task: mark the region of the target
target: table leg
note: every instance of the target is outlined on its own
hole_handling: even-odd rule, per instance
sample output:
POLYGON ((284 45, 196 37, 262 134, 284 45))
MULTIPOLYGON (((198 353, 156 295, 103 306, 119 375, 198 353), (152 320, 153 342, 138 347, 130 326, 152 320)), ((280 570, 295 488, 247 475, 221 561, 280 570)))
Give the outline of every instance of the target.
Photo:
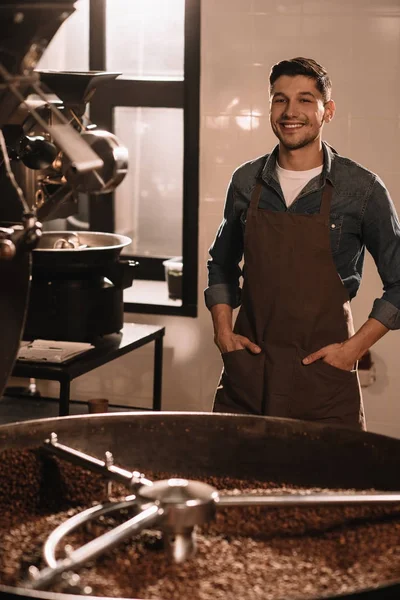
POLYGON ((155 339, 154 364, 153 392, 153 410, 157 411, 161 410, 162 377, 163 353, 163 335, 155 339))
POLYGON ((69 415, 69 411, 70 389, 70 382, 69 378, 64 380, 60 381, 60 389, 59 412, 59 416, 65 416, 69 415))

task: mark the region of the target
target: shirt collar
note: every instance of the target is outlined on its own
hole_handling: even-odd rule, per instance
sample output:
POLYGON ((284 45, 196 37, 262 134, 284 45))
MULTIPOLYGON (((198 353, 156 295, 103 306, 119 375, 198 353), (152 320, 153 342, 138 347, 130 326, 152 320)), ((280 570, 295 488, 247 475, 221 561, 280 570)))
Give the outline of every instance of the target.
MULTIPOLYGON (((324 157, 324 164, 321 176, 321 181, 324 185, 326 179, 329 180, 332 185, 334 185, 335 157, 337 153, 330 145, 323 141, 322 145, 324 157)), ((268 156, 266 161, 260 174, 261 178, 268 184, 272 184, 272 180, 277 182, 276 171, 276 165, 279 148, 279 143, 268 156)))

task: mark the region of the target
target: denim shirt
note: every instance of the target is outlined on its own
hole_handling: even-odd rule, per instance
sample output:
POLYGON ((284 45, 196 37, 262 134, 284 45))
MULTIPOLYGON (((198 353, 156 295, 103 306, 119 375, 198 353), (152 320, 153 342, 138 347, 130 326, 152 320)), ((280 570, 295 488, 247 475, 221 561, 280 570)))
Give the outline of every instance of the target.
POLYGON ((242 271, 239 265, 243 256, 244 232, 247 211, 256 180, 260 180, 263 186, 258 209, 311 214, 319 212, 323 188, 327 179, 333 184, 329 231, 333 258, 338 273, 351 299, 355 297, 360 285, 366 248, 371 253, 383 284, 383 295, 374 301, 370 317, 377 319, 390 329, 400 329, 400 225, 394 205, 385 186, 378 176, 349 159, 339 155, 323 141, 324 165, 322 173, 308 182, 291 206, 287 207, 276 174, 277 145, 272 153, 243 164, 234 173, 227 192, 223 219, 210 250, 211 258, 208 262, 208 286, 205 292, 205 300, 208 308, 221 303, 231 305, 234 309, 240 305, 241 290, 239 284, 242 271))

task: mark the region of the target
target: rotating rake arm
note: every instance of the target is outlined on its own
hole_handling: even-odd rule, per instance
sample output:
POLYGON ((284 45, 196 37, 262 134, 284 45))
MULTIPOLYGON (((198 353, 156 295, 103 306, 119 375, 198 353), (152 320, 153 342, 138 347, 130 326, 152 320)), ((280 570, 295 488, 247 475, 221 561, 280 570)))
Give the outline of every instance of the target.
MULTIPOLYGON (((400 492, 396 491, 357 492, 317 493, 290 494, 272 493, 263 495, 255 494, 219 495, 216 489, 212 499, 217 507, 264 506, 330 506, 372 504, 400 504, 400 492)), ((123 484, 138 491, 142 498, 156 499, 157 492, 152 492, 153 482, 145 478, 143 474, 136 471, 131 472, 95 458, 59 443, 54 432, 44 444, 45 450, 73 463, 103 475, 108 478, 123 484)))
POLYGON ((52 433, 49 439, 45 440, 42 449, 50 454, 55 455, 69 462, 89 470, 103 475, 108 479, 123 484, 129 489, 136 490, 143 486, 151 486, 152 482, 146 478, 144 475, 137 471, 130 471, 114 466, 111 452, 106 452, 106 460, 102 461, 92 456, 88 455, 68 446, 60 444, 56 434, 52 433))
POLYGON ((112 502, 104 504, 96 505, 75 515, 57 527, 46 540, 43 551, 43 555, 47 565, 53 569, 57 567, 56 551, 58 546, 64 537, 68 535, 81 526, 87 524, 101 516, 138 505, 138 501, 136 496, 130 496, 121 502, 112 502))
POLYGON ((337 506, 344 505, 362 505, 385 504, 400 504, 400 492, 379 492, 359 493, 355 492, 341 493, 322 493, 302 494, 289 494, 273 493, 266 495, 253 495, 249 494, 227 495, 219 496, 216 502, 217 506, 222 507, 266 506, 277 507, 337 506))
POLYGON ((65 558, 52 563, 52 565, 40 571, 31 568, 30 573, 33 580, 25 585, 31 589, 40 590, 46 589, 59 579, 64 573, 74 570, 116 546, 124 540, 138 533, 143 529, 157 524, 163 514, 163 510, 156 504, 151 504, 143 507, 141 512, 115 528, 96 538, 72 552, 65 558))

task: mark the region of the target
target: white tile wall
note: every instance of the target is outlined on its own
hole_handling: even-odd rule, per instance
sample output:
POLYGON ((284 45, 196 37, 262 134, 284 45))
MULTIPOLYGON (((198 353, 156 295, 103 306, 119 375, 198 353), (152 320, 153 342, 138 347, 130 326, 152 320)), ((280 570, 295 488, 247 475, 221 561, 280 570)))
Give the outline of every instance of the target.
MULTIPOLYGON (((199 315, 197 319, 142 315, 129 315, 128 320, 166 324, 163 408, 171 410, 209 410, 221 366, 220 358, 214 345, 211 322, 202 300, 202 290, 206 283, 205 263, 207 251, 221 218, 225 192, 232 170, 242 162, 269 151, 276 142, 268 124, 268 72, 274 62, 298 55, 310 56, 325 65, 333 80, 333 96, 337 103, 337 117, 326 130, 326 138, 341 153, 379 173, 386 182, 396 205, 400 209, 399 141, 400 107, 399 99, 400 71, 400 0, 221 0, 202 0, 202 52, 199 275, 199 315)), ((377 382, 364 392, 369 430, 400 437, 399 356, 400 333, 391 332, 373 348, 372 353, 377 369, 377 382)), ((151 402, 152 357, 150 349, 132 354, 77 381, 73 389, 75 396, 89 397, 102 391, 112 394, 118 402, 151 402)), ((353 306, 358 327, 367 318, 373 299, 381 295, 381 286, 372 261, 368 259, 362 289, 353 306)))

